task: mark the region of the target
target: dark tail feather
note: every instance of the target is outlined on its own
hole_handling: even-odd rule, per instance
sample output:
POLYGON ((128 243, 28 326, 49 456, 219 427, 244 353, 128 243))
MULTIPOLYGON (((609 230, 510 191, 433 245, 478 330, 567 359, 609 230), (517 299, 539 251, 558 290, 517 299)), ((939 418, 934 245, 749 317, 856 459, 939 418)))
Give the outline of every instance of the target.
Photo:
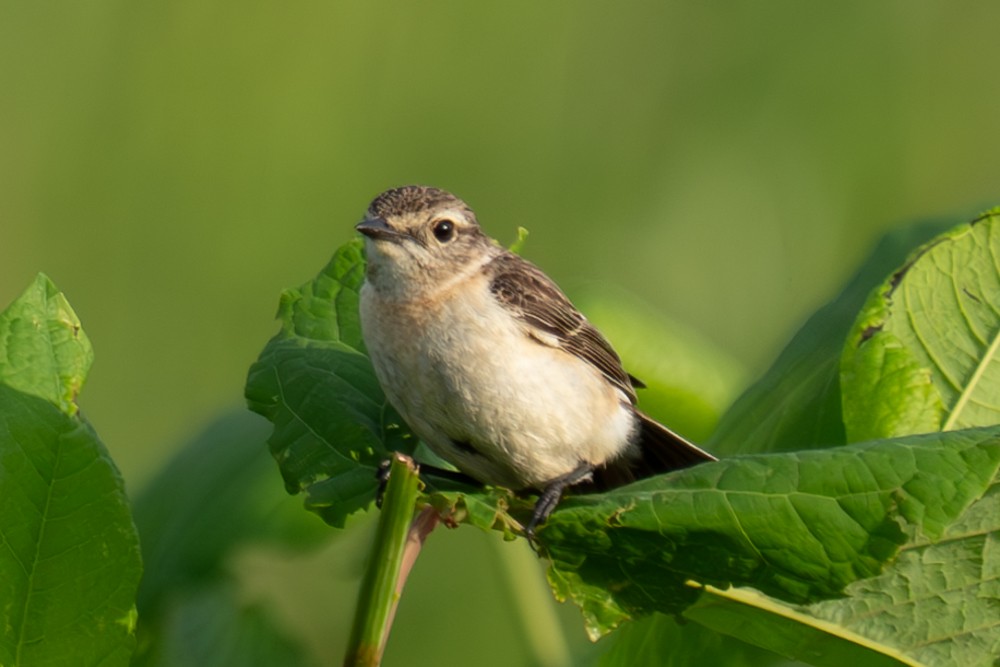
POLYGON ((622 457, 594 471, 594 487, 601 490, 611 489, 640 479, 710 461, 717 461, 715 457, 646 415, 636 410, 640 423, 640 432, 637 442, 639 449, 639 456, 630 458, 622 457))
POLYGON ((688 467, 708 461, 717 461, 717 458, 651 418, 643 413, 636 411, 640 421, 640 434, 639 443, 642 455, 642 460, 649 472, 638 478, 688 467))

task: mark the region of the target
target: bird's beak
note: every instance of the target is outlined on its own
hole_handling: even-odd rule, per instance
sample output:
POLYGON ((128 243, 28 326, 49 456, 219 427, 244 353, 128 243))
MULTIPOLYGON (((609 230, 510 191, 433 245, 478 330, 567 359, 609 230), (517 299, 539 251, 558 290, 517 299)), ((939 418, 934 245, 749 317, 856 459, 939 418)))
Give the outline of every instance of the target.
POLYGON ((393 241, 400 241, 405 235, 393 229, 389 226, 384 218, 377 217, 375 218, 368 218, 356 225, 355 229, 370 238, 377 240, 381 239, 393 241))

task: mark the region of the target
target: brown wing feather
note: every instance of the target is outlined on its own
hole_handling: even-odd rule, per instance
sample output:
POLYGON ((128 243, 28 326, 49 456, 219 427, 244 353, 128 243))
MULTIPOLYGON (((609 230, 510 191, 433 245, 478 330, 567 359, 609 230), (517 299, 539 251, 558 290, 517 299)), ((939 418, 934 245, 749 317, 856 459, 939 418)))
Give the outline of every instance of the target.
POLYGON ((529 262, 511 253, 504 253, 485 268, 492 273, 491 290, 499 302, 511 310, 514 315, 547 336, 535 336, 539 341, 547 345, 553 336, 559 347, 591 364, 627 395, 632 403, 637 402, 632 380, 623 368, 620 359, 609 343, 600 333, 572 304, 551 279, 529 262))
MULTIPOLYGON (((542 344, 557 346, 591 364, 603 374, 605 378, 623 391, 634 405, 636 401, 635 387, 644 386, 623 369, 620 359, 606 339, 585 318, 550 279, 532 264, 510 253, 504 253, 485 268, 492 273, 491 290, 497 299, 528 326, 528 331, 542 344)), ((621 456, 594 470, 592 481, 579 485, 584 490, 605 490, 656 474, 717 459, 711 455, 636 409, 639 427, 637 442, 639 449, 638 456, 621 456)))

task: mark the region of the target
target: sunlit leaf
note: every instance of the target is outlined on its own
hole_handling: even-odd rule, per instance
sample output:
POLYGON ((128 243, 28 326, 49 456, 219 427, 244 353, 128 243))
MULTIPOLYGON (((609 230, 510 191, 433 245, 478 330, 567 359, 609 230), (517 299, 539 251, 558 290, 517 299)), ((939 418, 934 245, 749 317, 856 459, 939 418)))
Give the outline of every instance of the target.
POLYGON ((1000 423, 1000 261, 1000 209, 994 209, 973 221, 939 237, 919 249, 908 262, 871 294, 846 343, 842 366, 844 417, 849 439, 854 440, 1000 423))
POLYGON ((936 665, 992 665, 994 657, 1000 653, 1000 617, 995 613, 1000 594, 1000 548, 1000 480, 995 477, 989 489, 934 541, 921 537, 906 545, 880 575, 848 585, 844 597, 805 605, 789 605, 747 589, 707 590, 696 603, 684 611, 684 616, 707 626, 818 665, 871 665, 899 660, 907 664, 936 665), (876 650, 881 658, 870 655, 876 650))
POLYGON ((92 348, 78 318, 64 296, 45 274, 39 274, 29 288, 0 314, 0 383, 29 394, 35 395, 55 404, 68 414, 76 414, 76 400, 93 360, 92 348))
POLYGON ((75 400, 92 360, 91 349, 71 308, 49 280, 42 276, 0 316, 0 567, 0 665, 76 664, 81 665, 127 665, 135 645, 135 595, 141 571, 138 541, 121 478, 97 434, 78 416, 75 400))
MULTIPOLYGON (((846 598, 814 605, 804 611, 822 620, 839 624, 851 631, 878 639, 883 645, 895 648, 923 664, 932 665, 990 665, 1000 653, 1000 615, 996 612, 1000 599, 1000 479, 995 476, 988 491, 946 529, 939 539, 918 539, 905 547, 891 566, 875 578, 857 582, 848 587, 846 598)), ((922 480, 926 485, 933 480, 922 480)))

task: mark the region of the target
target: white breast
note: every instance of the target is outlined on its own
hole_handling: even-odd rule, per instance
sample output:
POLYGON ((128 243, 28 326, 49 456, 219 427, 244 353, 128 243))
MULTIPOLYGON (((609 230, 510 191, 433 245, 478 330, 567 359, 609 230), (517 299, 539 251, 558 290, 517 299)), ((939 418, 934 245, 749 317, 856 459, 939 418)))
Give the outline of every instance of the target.
POLYGON ((539 343, 526 335, 524 325, 493 299, 484 275, 461 283, 433 305, 386 303, 368 283, 362 288, 361 313, 363 333, 377 375, 390 401, 420 438, 438 454, 481 482, 514 488, 539 487, 586 461, 597 466, 622 453, 632 440, 637 420, 626 397, 587 362, 556 348, 539 343))

